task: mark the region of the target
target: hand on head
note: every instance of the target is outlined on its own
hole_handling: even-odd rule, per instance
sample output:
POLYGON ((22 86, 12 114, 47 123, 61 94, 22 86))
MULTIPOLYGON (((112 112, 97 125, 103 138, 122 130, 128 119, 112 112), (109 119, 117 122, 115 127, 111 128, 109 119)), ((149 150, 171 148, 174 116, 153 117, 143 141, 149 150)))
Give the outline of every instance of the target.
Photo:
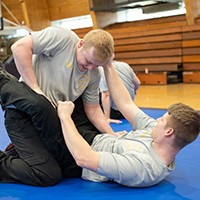
POLYGON ((111 57, 108 59, 106 63, 105 62, 103 66, 102 66, 104 69, 108 67, 111 67, 111 65, 115 56, 114 53, 113 53, 111 57))

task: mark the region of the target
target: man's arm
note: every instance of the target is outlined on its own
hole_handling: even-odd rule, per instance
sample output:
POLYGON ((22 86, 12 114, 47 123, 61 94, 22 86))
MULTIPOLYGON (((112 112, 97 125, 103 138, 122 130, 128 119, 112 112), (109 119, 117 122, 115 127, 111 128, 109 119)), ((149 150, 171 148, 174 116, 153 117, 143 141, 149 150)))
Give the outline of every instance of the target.
POLYGON ((58 115, 60 119, 63 133, 66 144, 68 148, 75 160, 78 166, 83 167, 81 168, 86 168, 95 172, 97 172, 99 164, 99 153, 92 150, 88 143, 86 142, 78 132, 71 118, 71 114, 72 114, 74 108, 74 104, 71 102, 61 102, 59 101, 57 105, 58 107, 58 115))
POLYGON ((111 119, 110 116, 110 96, 109 91, 105 91, 101 93, 101 99, 104 112, 104 114, 108 123, 118 123, 116 124, 123 123, 119 120, 111 119))
POLYGON ((29 87, 34 90, 34 89, 38 87, 38 86, 33 69, 32 63, 33 47, 33 43, 32 36, 30 35, 27 36, 19 40, 11 46, 11 50, 12 50, 16 66, 20 74, 29 87))
POLYGON ((137 78, 136 74, 132 81, 134 85, 135 92, 136 94, 136 92, 139 88, 141 83, 138 77, 137 78))
POLYGON ((84 109, 86 114, 88 118, 91 122, 100 132, 104 133, 108 133, 112 135, 119 136, 119 135, 124 133, 124 131, 116 133, 114 132, 106 120, 106 119, 103 113, 101 108, 100 108, 99 104, 89 104, 84 101, 83 100, 84 109))
POLYGON ((43 92, 38 85, 37 82, 33 69, 32 63, 33 49, 33 40, 31 35, 29 35, 19 40, 11 46, 11 50, 12 50, 16 66, 18 71, 22 77, 23 79, 30 88, 36 92, 43 95, 51 102, 52 102, 43 92))
POLYGON ((104 71, 108 87, 112 98, 115 104, 119 110, 129 122, 133 125, 133 122, 136 115, 140 109, 136 106, 132 100, 130 95, 126 88, 120 79, 116 72, 114 67, 112 63, 106 63, 108 64, 104 66, 104 71))

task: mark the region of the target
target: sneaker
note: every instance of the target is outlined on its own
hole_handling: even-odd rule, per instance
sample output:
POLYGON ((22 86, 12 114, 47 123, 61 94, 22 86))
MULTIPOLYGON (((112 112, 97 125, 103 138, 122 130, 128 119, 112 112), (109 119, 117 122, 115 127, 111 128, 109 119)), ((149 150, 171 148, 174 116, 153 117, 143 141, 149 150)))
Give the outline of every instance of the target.
POLYGON ((18 81, 18 79, 14 76, 7 72, 4 67, 2 62, 0 62, 0 90, 2 86, 7 82, 13 80, 18 81))
POLYGON ((6 156, 17 156, 18 154, 16 151, 14 146, 12 142, 9 144, 8 144, 4 152, 6 156))

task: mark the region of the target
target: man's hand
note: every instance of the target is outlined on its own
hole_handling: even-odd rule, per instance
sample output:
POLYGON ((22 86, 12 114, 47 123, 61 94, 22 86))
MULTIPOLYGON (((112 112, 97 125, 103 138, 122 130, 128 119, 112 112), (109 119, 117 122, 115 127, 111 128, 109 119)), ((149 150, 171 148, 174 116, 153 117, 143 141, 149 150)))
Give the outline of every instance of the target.
POLYGON ((109 124, 112 123, 118 124, 122 123, 122 121, 114 119, 112 119, 108 118, 107 121, 109 124))
POLYGON ((115 56, 114 53, 113 53, 111 57, 107 60, 107 62, 102 65, 103 68, 108 67, 111 65, 113 60, 115 56))
POLYGON ((64 119, 70 117, 71 117, 71 115, 74 109, 74 103, 70 101, 66 101, 62 102, 63 101, 58 101, 57 105, 57 109, 58 115, 60 119, 64 119))
POLYGON ((128 132, 124 130, 124 131, 115 132, 115 136, 119 136, 128 132))
POLYGON ((31 89, 33 90, 37 93, 42 95, 46 97, 50 102, 55 109, 56 107, 52 101, 52 100, 47 97, 40 88, 39 86, 36 87, 31 89))

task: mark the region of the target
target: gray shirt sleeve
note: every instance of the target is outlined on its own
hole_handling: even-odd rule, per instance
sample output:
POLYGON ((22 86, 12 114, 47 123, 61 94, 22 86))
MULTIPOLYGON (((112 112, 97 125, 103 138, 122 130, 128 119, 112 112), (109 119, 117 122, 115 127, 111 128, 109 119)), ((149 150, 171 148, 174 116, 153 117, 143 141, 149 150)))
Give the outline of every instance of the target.
POLYGON ((38 54, 36 55, 42 54, 48 57, 53 57, 61 51, 63 51, 63 47, 67 45, 67 43, 69 43, 72 41, 70 40, 76 39, 77 41, 78 37, 74 34, 72 34, 73 32, 67 29, 65 29, 58 27, 49 27, 40 31, 33 32, 31 33, 33 40, 33 54, 38 54), (71 36, 73 35, 74 37, 71 36))
POLYGON ((151 130, 157 125, 157 121, 146 114, 141 110, 136 114, 133 124, 133 130, 144 129, 151 130))

